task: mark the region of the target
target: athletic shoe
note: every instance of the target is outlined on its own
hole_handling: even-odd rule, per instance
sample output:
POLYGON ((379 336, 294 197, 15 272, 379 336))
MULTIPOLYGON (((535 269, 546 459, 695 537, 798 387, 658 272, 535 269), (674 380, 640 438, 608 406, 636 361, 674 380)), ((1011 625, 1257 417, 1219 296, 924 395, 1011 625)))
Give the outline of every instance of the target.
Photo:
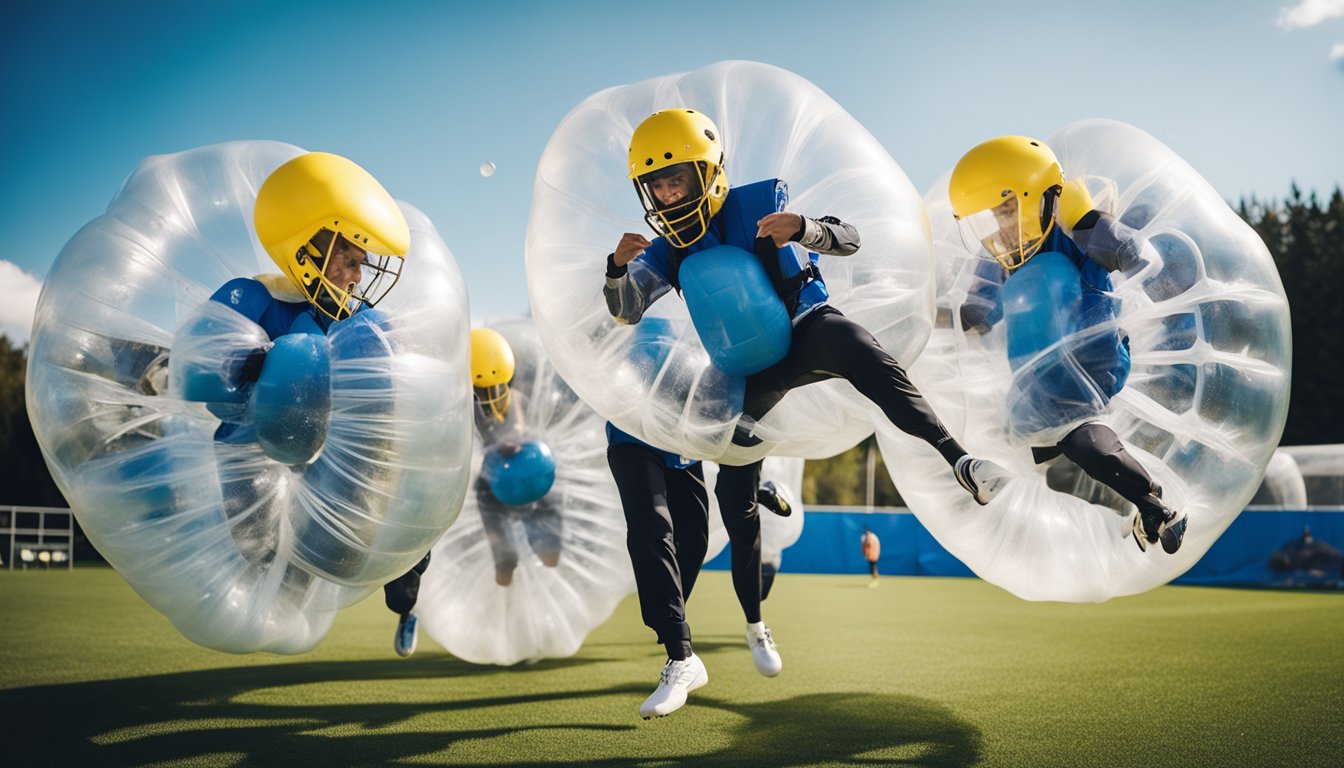
POLYGON ((1011 476, 1007 470, 988 460, 976 459, 967 454, 958 459, 954 467, 954 475, 961 486, 972 495, 979 505, 987 505, 1006 485, 1011 476))
POLYGON ((394 641, 394 648, 397 654, 402 657, 410 657, 414 652, 417 645, 418 618, 412 614, 407 613, 401 615, 396 631, 394 641))
POLYGON ((1183 541, 1188 519, 1186 515, 1172 510, 1159 501, 1157 506, 1148 510, 1141 510, 1135 514, 1131 528, 1132 535, 1140 550, 1146 552, 1149 544, 1160 542, 1164 551, 1168 554, 1173 554, 1178 551, 1183 541))
POLYGON ((771 677, 778 675, 782 668, 782 661, 769 629, 762 624, 759 631, 749 624, 747 629, 746 638, 752 653, 753 661, 758 672, 764 676, 771 677))
POLYGON ((1176 517, 1164 526, 1159 538, 1164 551, 1168 554, 1173 554, 1178 551, 1183 542, 1188 520, 1187 514, 1176 513, 1176 517))
POLYGON ((685 704, 688 693, 705 685, 708 681, 707 671, 698 655, 692 654, 685 660, 668 660, 662 670, 658 686, 640 707, 640 715, 645 719, 669 715, 679 709, 685 704))
POLYGON ((792 507, 781 490, 773 481, 767 481, 758 488, 756 496, 756 502, 780 517, 789 517, 792 513, 792 507))

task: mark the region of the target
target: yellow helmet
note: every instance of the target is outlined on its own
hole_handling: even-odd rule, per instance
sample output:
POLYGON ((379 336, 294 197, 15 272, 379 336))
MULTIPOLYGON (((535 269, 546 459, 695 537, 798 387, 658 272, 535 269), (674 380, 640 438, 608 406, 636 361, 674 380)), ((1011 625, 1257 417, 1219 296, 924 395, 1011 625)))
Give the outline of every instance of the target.
POLYGON ((675 247, 684 248, 703 237, 710 221, 720 210, 730 188, 723 169, 724 155, 717 127, 706 115, 690 109, 675 108, 656 112, 636 126, 629 149, 629 172, 646 213, 645 218, 649 225, 675 247), (659 195, 668 195, 669 185, 675 185, 677 196, 665 202, 659 195))
POLYGON ((1041 141, 1023 136, 1002 136, 977 145, 964 155, 954 168, 949 183, 949 193, 952 209, 968 247, 974 249, 981 245, 1008 271, 1016 269, 1039 250, 1055 222, 1056 203, 1064 183, 1062 169, 1053 151, 1041 141))
POLYGON ((295 157, 270 174, 259 189, 254 211, 254 222, 260 243, 278 266, 312 304, 335 321, 349 316, 358 305, 374 306, 392 289, 400 275, 403 259, 411 244, 408 224, 392 197, 367 171, 344 157, 315 151, 295 157), (339 250, 346 259, 364 258, 358 281, 339 285, 326 274, 333 270, 332 255, 339 250))
POLYGON ((470 363, 472 382, 480 406, 489 410, 497 421, 503 421, 509 407, 510 397, 509 385, 515 373, 515 359, 510 345, 503 335, 490 328, 475 328, 470 333, 470 363))

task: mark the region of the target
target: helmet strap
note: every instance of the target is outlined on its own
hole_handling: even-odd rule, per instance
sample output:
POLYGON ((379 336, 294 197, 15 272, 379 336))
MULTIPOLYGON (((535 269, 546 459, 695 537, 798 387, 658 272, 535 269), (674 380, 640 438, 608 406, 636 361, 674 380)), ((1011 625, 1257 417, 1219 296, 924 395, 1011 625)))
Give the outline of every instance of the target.
POLYGON ((1057 217, 1058 201, 1062 190, 1061 186, 1056 185, 1046 189, 1041 200, 1040 217, 1040 229, 1043 234, 1049 231, 1052 224, 1057 217))

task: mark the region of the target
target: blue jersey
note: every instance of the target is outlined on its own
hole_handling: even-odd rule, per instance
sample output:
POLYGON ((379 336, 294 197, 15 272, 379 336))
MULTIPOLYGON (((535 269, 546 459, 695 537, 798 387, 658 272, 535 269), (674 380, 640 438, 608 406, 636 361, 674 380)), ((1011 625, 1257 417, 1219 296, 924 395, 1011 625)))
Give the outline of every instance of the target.
POLYGON ((234 278, 219 288, 209 299, 229 307, 261 326, 272 341, 293 331, 325 333, 332 322, 328 316, 317 311, 315 307, 306 300, 293 302, 275 298, 261 281, 251 278, 234 278), (295 327, 296 321, 306 316, 305 320, 295 327))
MULTIPOLYGON (((288 301, 275 297, 262 281, 251 278, 234 278, 215 291, 210 300, 226 306, 259 325, 272 341, 293 333, 326 334, 332 321, 307 301, 288 301)), ((248 418, 243 406, 246 402, 246 395, 261 371, 262 350, 258 350, 251 359, 230 361, 223 370, 212 376, 208 374, 198 381, 188 377, 183 398, 206 401, 209 409, 222 420, 214 436, 218 440, 233 442, 250 442, 256 439, 252 426, 236 420, 248 418), (205 392, 194 391, 194 381, 208 382, 221 376, 224 384, 238 394, 223 403, 205 392)))
MULTIPOLYGON (((1120 301, 1113 294, 1113 286, 1108 270, 1091 258, 1070 238, 1056 226, 1046 237, 1038 253, 1057 252, 1066 256, 1078 268, 1081 292, 1081 298, 1076 315, 1069 324, 1076 331, 1118 320, 1120 313, 1120 301)), ((1130 372, 1129 339, 1118 329, 1114 333, 1101 335, 1073 349, 1072 353, 1109 399, 1121 390, 1130 372)), ((982 318, 966 324, 994 325, 1002 319, 1003 308, 1001 298, 1002 286, 1009 280, 1017 279, 1020 272, 1007 273, 996 261, 982 260, 976 265, 976 275, 982 279, 971 292, 970 305, 978 298, 979 308, 992 307, 982 318)), ((963 323, 969 313, 963 311, 963 323)))
POLYGON ((665 467, 669 469, 686 469, 701 463, 697 460, 691 460, 674 453, 656 448, 621 430, 608 421, 606 425, 606 432, 609 445, 624 444, 632 444, 644 447, 657 453, 663 462, 665 467))
MULTIPOLYGON (((706 234, 676 255, 665 238, 657 236, 637 259, 666 284, 679 287, 677 274, 680 258, 725 244, 755 253, 757 221, 769 214, 784 211, 788 201, 787 184, 781 180, 771 179, 730 189, 722 208, 711 220, 706 234)), ((777 272, 783 280, 795 280, 801 284, 793 312, 793 318, 801 317, 813 308, 826 302, 829 295, 817 266, 818 254, 806 251, 792 242, 776 250, 777 265, 766 265, 768 275, 777 272)), ((781 299, 789 302, 790 296, 781 295, 781 299)))

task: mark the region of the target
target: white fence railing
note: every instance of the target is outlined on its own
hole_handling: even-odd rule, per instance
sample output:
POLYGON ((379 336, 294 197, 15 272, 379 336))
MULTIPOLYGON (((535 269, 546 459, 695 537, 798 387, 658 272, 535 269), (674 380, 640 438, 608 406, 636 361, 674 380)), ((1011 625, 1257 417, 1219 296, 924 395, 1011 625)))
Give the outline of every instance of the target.
POLYGON ((64 508, 18 506, 0 506, 0 536, 8 537, 8 544, 6 564, 11 571, 17 565, 25 570, 30 567, 50 568, 63 566, 68 570, 73 568, 74 520, 72 510, 64 508))

